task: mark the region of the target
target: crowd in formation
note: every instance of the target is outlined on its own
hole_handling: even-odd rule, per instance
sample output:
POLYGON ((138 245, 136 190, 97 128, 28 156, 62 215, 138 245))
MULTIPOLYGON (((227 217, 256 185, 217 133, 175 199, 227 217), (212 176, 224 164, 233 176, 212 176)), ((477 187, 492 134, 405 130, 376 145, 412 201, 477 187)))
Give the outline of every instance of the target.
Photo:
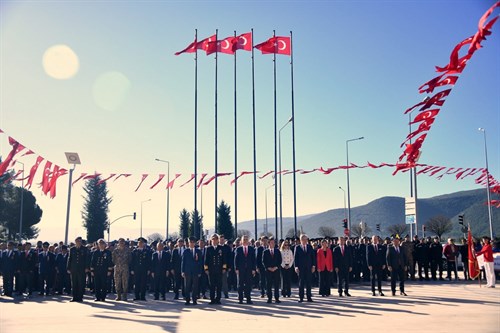
MULTIPOLYGON (((116 301, 127 301, 129 292, 134 294, 134 301, 146 301, 147 294, 153 294, 155 300, 166 300, 167 293, 172 292, 174 299, 184 298, 186 305, 196 305, 199 299, 210 299, 209 305, 221 304, 221 297, 228 298, 230 291, 237 291, 239 303, 252 304, 252 290, 259 290, 261 298, 267 298, 267 303, 281 303, 280 298, 291 298, 293 286, 297 285, 299 302, 313 302, 312 287, 317 285, 320 297, 330 297, 332 288, 337 290, 339 297, 350 297, 350 282, 371 282, 372 296, 384 296, 382 284, 390 279, 390 291, 394 297, 399 281, 399 295, 406 296, 404 280, 459 280, 457 269, 459 257, 463 267, 463 279, 468 280, 468 249, 466 243, 457 246, 452 238, 443 247, 438 237, 419 239, 416 235, 412 241, 408 235, 402 241, 398 236, 382 239, 377 236, 352 239, 341 237, 310 240, 305 234, 295 239, 276 240, 264 236, 257 240, 244 236, 233 241, 226 241, 223 235, 212 234, 210 244, 192 237, 175 241, 153 242, 148 245, 146 239, 141 237, 136 241, 129 241, 122 238, 115 242, 106 243, 103 238, 92 244, 86 244, 80 236, 70 245, 38 242, 34 248, 30 242, 16 244, 12 242, 0 244, 0 272, 3 277, 3 295, 12 298, 14 294, 30 299, 36 291, 40 296, 72 294, 71 302, 82 302, 86 291, 91 292, 95 297, 95 301, 105 301, 109 294, 116 294, 116 301), (444 269, 447 275, 443 277, 444 269)), ((484 255, 487 286, 494 287, 493 250, 488 237, 483 237, 482 244, 478 243, 475 250, 478 255, 484 255)))

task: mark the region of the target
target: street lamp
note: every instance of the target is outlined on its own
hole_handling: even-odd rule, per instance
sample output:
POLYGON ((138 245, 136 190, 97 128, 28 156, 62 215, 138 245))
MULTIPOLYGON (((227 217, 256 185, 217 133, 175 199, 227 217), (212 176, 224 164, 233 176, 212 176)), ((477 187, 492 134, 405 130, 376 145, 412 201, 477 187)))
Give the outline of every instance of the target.
MULTIPOLYGON (((170 188, 171 187, 167 186, 167 193, 166 204, 167 208, 166 215, 166 241, 169 237, 169 192, 170 188)), ((170 182, 170 175, 169 171, 170 167, 170 163, 169 161, 156 158, 155 160, 159 162, 167 163, 167 184, 171 183, 170 182)))
POLYGON ((128 217, 133 217, 134 220, 136 220, 136 212, 132 213, 134 214, 124 215, 114 220, 108 224, 107 233, 108 231, 108 244, 110 241, 110 226, 117 221, 123 218, 128 217))
POLYGON ((490 232, 490 238, 493 239, 492 218, 491 204, 490 191, 490 182, 489 178, 488 159, 487 151, 486 134, 486 129, 482 128, 477 129, 482 132, 483 132, 484 143, 485 159, 486 171, 487 191, 487 199, 488 213, 490 232))
POLYGON ((284 128, 290 123, 293 121, 293 117, 292 117, 280 128, 279 133, 279 190, 280 220, 280 228, 281 232, 280 235, 280 239, 283 239, 283 230, 282 209, 282 174, 281 153, 281 133, 284 128))
POLYGON ((25 166, 23 162, 17 161, 16 162, 22 165, 22 172, 21 179, 22 183, 20 191, 22 191, 21 192, 20 214, 19 231, 19 240, 21 243, 22 239, 22 234, 23 220, 24 200, 24 176, 25 166))
MULTIPOLYGON (((265 193, 265 222, 265 233, 267 236, 268 232, 268 215, 267 202, 268 202, 267 198, 267 194, 269 189, 275 186, 275 184, 272 184, 272 185, 266 188, 265 193)), ((256 235, 256 240, 258 237, 258 235, 256 235)))
POLYGON ((141 206, 140 223, 140 237, 143 237, 143 204, 146 202, 148 202, 152 200, 150 199, 142 201, 141 202, 141 206))
POLYGON ((344 216, 346 217, 344 217, 347 221, 347 216, 346 201, 346 191, 340 186, 339 185, 339 189, 343 191, 344 195, 344 216))
POLYGON ((69 172, 68 195, 67 202, 66 227, 65 230, 65 244, 68 244, 69 219, 70 213, 71 192, 72 188, 72 176, 77 164, 81 164, 81 162, 78 153, 65 152, 66 157, 69 164, 73 164, 73 168, 70 169, 69 172))
POLYGON ((348 215, 347 220, 348 218, 348 224, 349 234, 350 236, 351 227, 351 223, 350 204, 350 191, 349 172, 349 166, 350 168, 349 161, 349 145, 348 147, 349 142, 360 140, 364 139, 364 137, 360 137, 358 138, 357 138, 346 140, 346 149, 347 169, 346 167, 347 175, 347 190, 348 210, 348 215))

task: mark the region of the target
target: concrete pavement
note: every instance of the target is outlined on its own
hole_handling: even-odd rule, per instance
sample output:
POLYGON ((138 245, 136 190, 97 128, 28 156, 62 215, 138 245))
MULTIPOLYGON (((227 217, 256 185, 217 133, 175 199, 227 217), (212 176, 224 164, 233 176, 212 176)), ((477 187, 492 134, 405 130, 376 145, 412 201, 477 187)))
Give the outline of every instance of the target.
MULTIPOLYGON (((184 302, 171 300, 172 294, 167 295, 168 301, 153 301, 151 297, 145 302, 118 302, 113 300, 95 303, 90 295, 86 296, 84 303, 69 303, 69 296, 37 297, 27 300, 17 297, 13 299, 0 297, 0 333, 51 332, 69 331, 74 332, 194 332, 199 331, 210 332, 231 330, 237 332, 278 332, 283 330, 325 332, 359 332, 391 330, 397 329, 406 332, 427 331, 442 332, 468 332, 495 333, 500 332, 500 288, 479 288, 477 282, 461 282, 439 282, 407 283, 407 296, 391 296, 388 285, 384 286, 385 297, 372 297, 368 285, 352 285, 351 297, 339 298, 333 289, 333 296, 326 298, 316 296, 317 288, 313 292, 314 303, 298 303, 296 296, 282 300, 281 305, 267 304, 264 299, 254 298, 254 305, 238 305, 235 293, 231 293, 229 300, 222 299, 223 306, 210 306, 206 300, 201 300, 198 306, 184 306, 184 302)), ((292 289, 293 294, 297 295, 297 289, 292 289)))

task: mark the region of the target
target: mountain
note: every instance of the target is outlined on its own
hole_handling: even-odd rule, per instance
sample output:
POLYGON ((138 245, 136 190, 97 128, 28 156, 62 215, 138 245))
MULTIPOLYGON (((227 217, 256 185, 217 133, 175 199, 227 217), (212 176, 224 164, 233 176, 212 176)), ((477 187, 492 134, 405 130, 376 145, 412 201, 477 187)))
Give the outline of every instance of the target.
MULTIPOLYGON (((457 238, 462 236, 458 222, 458 215, 464 214, 465 224, 470 223, 474 235, 489 235, 488 209, 485 203, 486 197, 484 188, 476 190, 464 191, 417 200, 417 211, 419 235, 422 235, 422 227, 430 218, 440 215, 450 218, 453 223, 453 230, 450 234, 444 235, 457 238)), ((400 197, 382 197, 365 205, 351 208, 351 224, 364 222, 375 232, 377 223, 381 225, 380 235, 385 236, 389 235, 387 228, 392 225, 405 223, 405 199, 400 197)), ((334 227, 337 235, 343 234, 342 221, 345 217, 344 208, 331 210, 306 216, 297 217, 298 228, 301 229, 311 237, 319 237, 318 232, 319 227, 324 226, 334 227)), ((492 222, 494 235, 500 234, 500 211, 496 208, 492 208, 492 222)), ((253 235, 254 221, 238 222, 238 230, 244 229, 249 230, 253 235)), ((293 225, 293 218, 283 218, 283 236, 293 225)), ((274 218, 268 218, 268 231, 274 234, 275 227, 274 218)), ((257 221, 259 234, 263 231, 265 220, 261 219, 257 221)))

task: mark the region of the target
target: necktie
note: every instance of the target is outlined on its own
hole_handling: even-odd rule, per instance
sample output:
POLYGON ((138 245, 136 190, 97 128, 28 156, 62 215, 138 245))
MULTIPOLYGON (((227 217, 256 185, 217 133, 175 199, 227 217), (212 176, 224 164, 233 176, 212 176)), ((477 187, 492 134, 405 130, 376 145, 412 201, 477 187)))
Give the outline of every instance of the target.
POLYGON ((26 257, 28 257, 29 252, 27 250, 26 253, 26 257))
POLYGON ((273 258, 274 254, 274 253, 272 249, 271 250, 271 255, 273 258))
POLYGON ((158 257, 161 262, 161 260, 162 255, 160 251, 158 257))
POLYGON ((307 248, 304 244, 303 248, 305 253, 307 253, 307 248))
POLYGON ((244 252, 245 258, 247 256, 248 252, 246 245, 244 248, 244 252))
POLYGON ((399 247, 396 247, 396 251, 399 255, 399 247))
POLYGON ((375 253, 379 252, 378 251, 378 247, 379 246, 375 245, 375 253))
POLYGON ((341 248, 342 256, 344 256, 344 247, 342 246, 341 248))

